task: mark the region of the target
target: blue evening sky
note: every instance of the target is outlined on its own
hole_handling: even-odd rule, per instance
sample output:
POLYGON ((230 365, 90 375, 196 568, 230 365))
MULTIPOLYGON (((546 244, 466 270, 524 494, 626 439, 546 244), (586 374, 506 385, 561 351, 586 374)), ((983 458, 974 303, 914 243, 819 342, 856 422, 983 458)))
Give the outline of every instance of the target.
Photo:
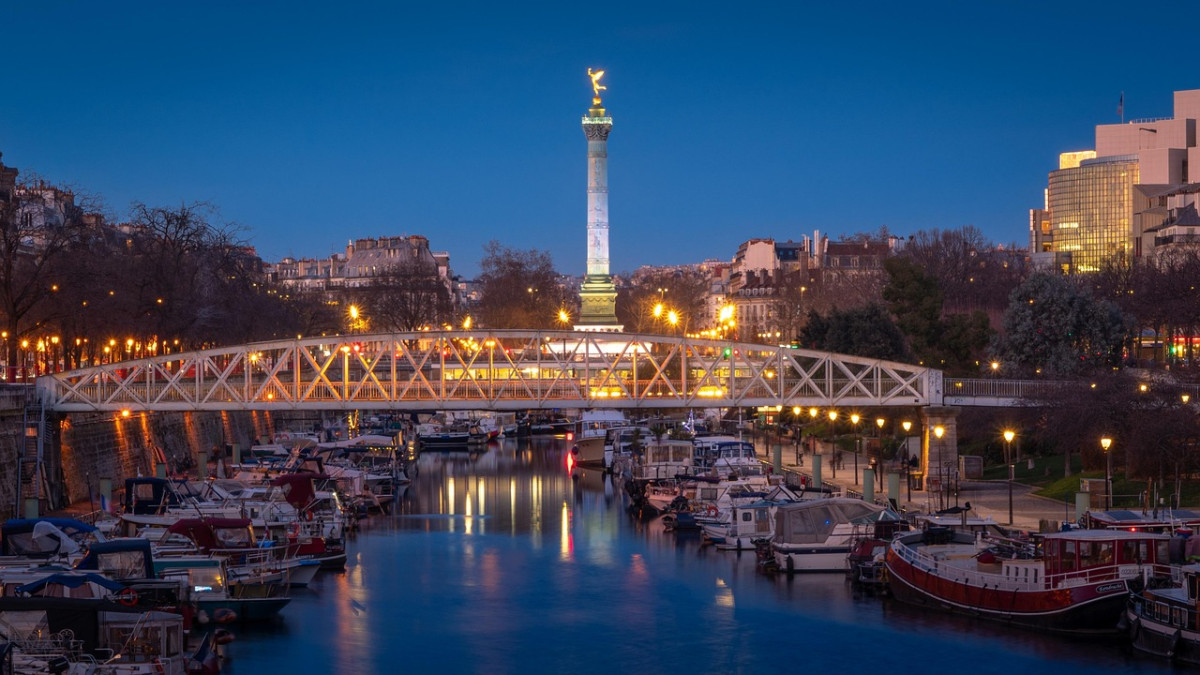
POLYGON ((897 234, 974 224, 996 242, 1026 245, 1028 209, 1040 205, 1047 175, 1062 151, 1091 148, 1095 123, 1115 123, 1122 90, 1126 118, 1170 116, 1173 90, 1200 88, 1194 45, 1184 25, 1196 16, 1193 2, 1031 2, 544 2, 114 2, 10 2, 0 14, 5 58, 0 133, 4 163, 102 197, 113 217, 123 217, 134 200, 160 207, 205 200, 219 207, 221 219, 237 223, 264 258, 327 256, 353 238, 422 233, 436 250, 449 251, 455 272, 474 277, 486 242, 549 251, 560 271, 582 275, 585 266, 586 144, 579 122, 591 102, 587 67, 607 70, 605 104, 614 120, 609 152, 612 271, 730 257, 748 237, 799 238, 816 230, 836 235, 887 227, 897 234))

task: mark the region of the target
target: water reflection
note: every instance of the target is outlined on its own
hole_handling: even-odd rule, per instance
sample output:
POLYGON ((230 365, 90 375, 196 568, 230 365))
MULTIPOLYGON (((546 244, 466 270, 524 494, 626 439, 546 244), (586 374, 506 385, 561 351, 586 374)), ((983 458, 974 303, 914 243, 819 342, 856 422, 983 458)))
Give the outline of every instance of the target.
POLYGON ((507 441, 477 453, 422 454, 417 478, 396 504, 396 514, 369 518, 349 545, 351 557, 345 574, 320 574, 311 588, 297 593, 278 624, 241 630, 231 649, 230 672, 278 671, 360 673, 396 671, 517 673, 536 672, 775 672, 827 668, 841 673, 855 662, 895 673, 924 672, 937 667, 968 669, 971 673, 1054 672, 1164 672, 1167 667, 1107 643, 1078 643, 914 609, 854 593, 839 575, 766 576, 758 571, 754 552, 724 552, 703 544, 697 533, 666 531, 660 519, 639 519, 627 513, 621 487, 599 471, 581 471, 573 479, 564 462, 565 441, 536 437, 528 442, 507 441))

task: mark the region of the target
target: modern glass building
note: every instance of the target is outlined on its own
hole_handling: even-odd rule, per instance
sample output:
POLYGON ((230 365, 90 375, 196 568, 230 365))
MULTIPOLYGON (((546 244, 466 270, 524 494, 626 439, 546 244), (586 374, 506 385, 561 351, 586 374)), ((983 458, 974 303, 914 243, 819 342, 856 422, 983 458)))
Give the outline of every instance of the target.
POLYGON ((1105 261, 1119 256, 1130 257, 1137 253, 1132 249, 1136 237, 1133 231, 1134 201, 1134 186, 1139 183, 1139 162, 1137 156, 1112 156, 1081 161, 1077 167, 1061 169, 1050 173, 1047 197, 1053 241, 1054 262, 1064 273, 1086 273, 1100 270, 1105 261))
POLYGON ((1200 119, 1200 89, 1174 92, 1174 116, 1136 119, 1124 123, 1096 125, 1095 149, 1060 153, 1058 170, 1050 173, 1043 208, 1030 210, 1030 251, 1033 264, 1056 268, 1066 273, 1087 273, 1102 270, 1106 262, 1121 256, 1132 258, 1155 255, 1161 238, 1158 232, 1168 215, 1164 205, 1153 203, 1154 198, 1174 193, 1191 182, 1189 167, 1200 166, 1197 124, 1200 119))

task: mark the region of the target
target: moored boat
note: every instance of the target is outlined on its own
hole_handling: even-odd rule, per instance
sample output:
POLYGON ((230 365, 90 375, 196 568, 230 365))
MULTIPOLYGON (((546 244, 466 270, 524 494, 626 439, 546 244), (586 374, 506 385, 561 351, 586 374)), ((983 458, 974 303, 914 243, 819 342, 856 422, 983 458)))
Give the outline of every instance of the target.
POLYGON ((1176 663, 1194 666, 1200 665, 1200 564, 1191 564, 1175 568, 1182 575, 1178 582, 1149 584, 1130 594, 1121 623, 1128 632, 1131 644, 1140 651, 1169 659, 1176 663))
POLYGON ((623 412, 609 409, 584 410, 577 423, 574 432, 574 443, 572 450, 576 457, 576 462, 582 466, 605 466, 605 453, 607 433, 609 429, 628 426, 630 422, 623 412))
POLYGON ((1115 632, 1129 592, 1145 576, 1168 576, 1168 535, 1110 530, 1077 530, 1041 535, 1040 543, 1020 549, 992 546, 989 540, 969 532, 932 528, 895 537, 888 550, 886 561, 890 592, 901 601, 1043 630, 1068 633, 1099 634, 1115 632))
POLYGON ((787 573, 802 572, 845 572, 848 557, 857 530, 881 520, 901 520, 899 515, 883 506, 853 498, 835 497, 800 502, 779 506, 775 514, 775 533, 770 545, 778 569, 787 573))

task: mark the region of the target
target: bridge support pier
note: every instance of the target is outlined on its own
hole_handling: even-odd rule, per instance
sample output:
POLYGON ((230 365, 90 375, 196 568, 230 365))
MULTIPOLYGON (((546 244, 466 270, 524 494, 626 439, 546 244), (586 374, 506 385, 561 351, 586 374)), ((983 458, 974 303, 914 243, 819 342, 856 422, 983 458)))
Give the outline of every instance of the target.
POLYGON ((959 412, 958 408, 946 406, 927 406, 920 411, 923 422, 921 465, 924 471, 924 486, 926 491, 936 493, 928 496, 934 497, 936 508, 941 509, 951 505, 951 487, 957 483, 958 454, 956 420, 959 412))

